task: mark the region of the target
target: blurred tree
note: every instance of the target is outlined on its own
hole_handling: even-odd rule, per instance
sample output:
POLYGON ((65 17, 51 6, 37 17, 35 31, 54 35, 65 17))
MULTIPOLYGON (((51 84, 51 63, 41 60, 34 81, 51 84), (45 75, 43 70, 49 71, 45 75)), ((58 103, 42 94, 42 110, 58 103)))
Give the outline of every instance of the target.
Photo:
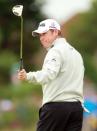
MULTIPOLYGON (((12 8, 14 5, 21 4, 24 6, 23 13, 24 24, 24 28, 23 35, 24 35, 23 40, 23 58, 25 63, 25 67, 28 67, 29 69, 29 65, 33 64, 34 67, 34 64, 32 60, 33 57, 32 56, 39 48, 39 41, 36 39, 32 38, 31 33, 37 25, 39 21, 41 21, 44 17, 41 13, 40 8, 42 5, 42 0, 38 5, 36 1, 37 0, 0 0, 0 36, 0 52, 4 53, 3 54, 3 56, 1 53, 2 61, 0 62, 5 62, 0 65, 7 65, 9 64, 11 66, 12 62, 14 64, 14 62, 19 61, 20 36, 20 21, 19 17, 14 16, 12 12, 12 8), (10 60, 11 63, 6 63, 7 61, 5 60, 10 59, 11 59, 11 56, 13 60, 10 60), (13 53, 10 53, 11 51, 13 53), (4 54, 5 52, 5 56, 4 54), (10 54, 10 57, 9 55, 10 54), (16 59, 13 59, 14 58, 16 59)), ((5 76, 7 76, 8 76, 9 72, 9 66, 0 66, 0 77, 1 81, 5 80, 5 76), (2 69, 3 67, 3 71, 2 69), (7 75, 4 75, 5 74, 7 75)), ((7 78, 7 80, 9 80, 8 77, 7 78)))
POLYGON ((85 67, 85 72, 87 77, 91 79, 97 84, 97 62, 94 61, 97 61, 97 57, 96 59, 97 53, 97 42, 96 44, 97 40, 97 19, 96 15, 97 11, 97 1, 95 0, 93 1, 93 5, 92 7, 89 11, 85 13, 80 15, 79 18, 80 19, 77 19, 75 23, 71 23, 73 24, 69 27, 69 32, 68 39, 72 42, 70 43, 74 43, 75 48, 77 48, 81 53, 84 59, 85 67))

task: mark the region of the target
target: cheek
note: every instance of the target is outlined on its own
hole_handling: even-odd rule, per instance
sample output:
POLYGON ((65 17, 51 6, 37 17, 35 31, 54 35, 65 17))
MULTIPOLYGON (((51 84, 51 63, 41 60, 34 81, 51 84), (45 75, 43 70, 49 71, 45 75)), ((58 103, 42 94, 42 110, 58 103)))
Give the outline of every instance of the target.
POLYGON ((49 43, 50 42, 50 38, 48 37, 44 37, 46 38, 42 41, 45 43, 49 43))
POLYGON ((40 39, 41 43, 46 45, 47 44, 52 43, 52 35, 51 34, 49 35, 45 35, 45 37, 41 37, 40 39))
POLYGON ((48 44, 49 41, 48 38, 43 38, 45 39, 40 39, 40 41, 43 46, 48 44))
POLYGON ((51 35, 48 39, 48 42, 51 43, 53 42, 53 37, 51 35))

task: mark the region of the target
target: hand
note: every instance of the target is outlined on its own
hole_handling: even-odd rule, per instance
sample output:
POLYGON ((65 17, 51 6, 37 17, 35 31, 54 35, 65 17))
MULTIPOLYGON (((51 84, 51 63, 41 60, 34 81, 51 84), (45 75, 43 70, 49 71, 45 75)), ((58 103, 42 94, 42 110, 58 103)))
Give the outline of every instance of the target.
POLYGON ((20 80, 26 80, 27 78, 27 71, 26 73, 25 69, 23 69, 19 71, 18 74, 17 78, 20 80))

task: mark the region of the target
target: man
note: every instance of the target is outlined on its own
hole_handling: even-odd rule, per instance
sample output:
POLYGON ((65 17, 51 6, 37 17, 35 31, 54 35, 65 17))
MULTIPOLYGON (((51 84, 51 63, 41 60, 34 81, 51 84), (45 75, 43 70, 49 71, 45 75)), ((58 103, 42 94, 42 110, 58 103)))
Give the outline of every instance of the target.
POLYGON ((37 131, 81 131, 82 126, 83 114, 83 110, 82 106, 83 100, 83 86, 84 68, 83 61, 81 56, 79 52, 70 45, 61 35, 61 31, 60 26, 55 20, 51 19, 47 19, 41 22, 40 23, 38 29, 32 32, 33 37, 34 36, 39 36, 42 46, 48 50, 47 54, 44 60, 43 66, 41 70, 39 71, 26 73, 24 69, 19 72, 18 75, 18 79, 23 80, 27 80, 31 82, 36 82, 41 84, 42 85, 43 95, 43 102, 39 112, 39 119, 37 127, 37 131))

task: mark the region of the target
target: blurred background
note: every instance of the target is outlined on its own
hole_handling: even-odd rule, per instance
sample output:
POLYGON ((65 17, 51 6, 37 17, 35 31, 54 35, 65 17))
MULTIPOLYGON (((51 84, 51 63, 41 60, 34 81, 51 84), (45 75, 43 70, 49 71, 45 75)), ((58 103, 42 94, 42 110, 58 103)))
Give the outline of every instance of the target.
POLYGON ((39 39, 31 37, 31 32, 37 27, 39 22, 47 18, 54 18, 61 24, 63 36, 67 39, 70 44, 72 45, 81 53, 84 60, 85 69, 84 90, 85 103, 84 104, 86 108, 90 111, 90 113, 84 112, 83 131, 97 131, 97 0, 38 0, 0 0, 0 131, 35 131, 36 126, 38 118, 38 111, 41 105, 42 93, 41 86, 25 82, 21 82, 17 80, 16 75, 17 77, 17 71, 19 68, 20 46, 20 18, 13 15, 12 10, 12 6, 19 4, 23 4, 24 8, 23 13, 24 24, 23 37, 23 53, 24 67, 27 72, 41 69, 41 67, 46 51, 40 45, 39 39))

